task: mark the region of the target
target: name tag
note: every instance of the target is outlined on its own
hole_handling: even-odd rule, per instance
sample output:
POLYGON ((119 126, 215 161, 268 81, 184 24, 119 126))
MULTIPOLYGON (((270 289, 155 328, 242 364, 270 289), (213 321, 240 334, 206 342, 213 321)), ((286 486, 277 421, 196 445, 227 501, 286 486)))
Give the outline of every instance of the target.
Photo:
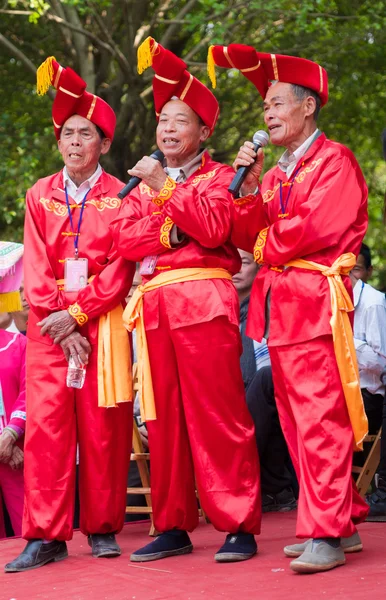
POLYGON ((69 258, 65 260, 65 278, 64 290, 67 292, 76 292, 86 287, 88 283, 88 258, 79 258, 77 259, 69 258))
POLYGON ((153 274, 158 260, 158 256, 156 255, 152 255, 148 256, 146 256, 143 260, 139 271, 140 275, 148 275, 153 274))

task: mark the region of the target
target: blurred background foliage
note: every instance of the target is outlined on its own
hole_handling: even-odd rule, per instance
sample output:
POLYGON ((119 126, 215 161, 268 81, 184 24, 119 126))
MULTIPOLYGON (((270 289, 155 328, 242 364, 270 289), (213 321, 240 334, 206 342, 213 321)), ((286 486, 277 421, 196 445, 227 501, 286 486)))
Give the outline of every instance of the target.
MULTIPOLYGON (((345 144, 353 150, 363 170, 369 186, 369 229, 365 240, 373 250, 375 273, 372 284, 386 288, 386 241, 384 233, 383 210, 386 182, 386 165, 382 152, 381 134, 386 125, 386 92, 384 70, 384 50, 386 46, 386 9, 383 1, 369 0, 255 0, 187 0, 180 2, 173 0, 0 0, 0 221, 1 239, 22 241, 25 191, 39 178, 54 172, 62 166, 51 124, 51 96, 37 97, 35 90, 35 72, 38 65, 50 54, 65 66, 72 66, 87 81, 89 90, 102 96, 112 105, 118 116, 116 135, 112 149, 103 164, 110 172, 126 181, 126 170, 154 147, 155 121, 151 89, 152 69, 139 76, 136 69, 136 51, 139 44, 149 35, 184 59, 193 73, 210 86, 206 70, 207 47, 211 44, 246 43, 262 51, 302 56, 321 63, 329 73, 330 100, 320 114, 320 127, 331 138, 345 144)), ((242 141, 251 138, 255 130, 264 127, 261 101, 254 87, 239 72, 217 69, 217 86, 215 93, 221 104, 221 117, 210 144, 215 159, 231 163, 242 141)), ((266 167, 271 167, 280 155, 281 149, 269 146, 266 151, 266 167)))

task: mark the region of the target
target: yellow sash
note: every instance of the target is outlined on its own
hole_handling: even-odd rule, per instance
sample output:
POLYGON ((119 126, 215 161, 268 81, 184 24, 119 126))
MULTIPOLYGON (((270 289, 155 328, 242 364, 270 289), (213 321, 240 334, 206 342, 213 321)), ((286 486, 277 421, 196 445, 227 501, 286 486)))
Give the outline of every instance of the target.
POLYGON ((317 263, 300 259, 296 259, 287 263, 285 267, 296 267, 308 270, 319 271, 327 277, 330 289, 332 316, 330 321, 336 358, 345 398, 348 411, 354 435, 355 449, 359 450, 363 449, 363 440, 368 432, 368 423, 364 408, 359 379, 359 375, 351 325, 347 313, 353 311, 354 307, 341 278, 341 274, 348 275, 357 262, 353 253, 347 253, 340 256, 330 267, 317 263))
POLYGON ((163 286, 189 281, 193 281, 218 278, 231 280, 232 278, 229 272, 221 268, 186 268, 167 271, 161 273, 145 284, 138 286, 127 306, 123 314, 123 320, 127 330, 132 331, 135 327, 137 333, 136 338, 138 373, 140 408, 143 421, 156 419, 156 414, 150 364, 143 315, 143 297, 145 293, 152 291, 163 286))
MULTIPOLYGON (((114 407, 119 403, 132 401, 132 383, 130 346, 128 336, 122 324, 123 307, 120 304, 107 313, 100 316, 98 326, 98 350, 97 371, 98 393, 98 406, 107 408, 114 407)), ((57 280, 57 285, 60 286, 64 285, 64 280, 57 280)), ((95 276, 91 276, 88 281, 89 283, 93 280, 95 276)))

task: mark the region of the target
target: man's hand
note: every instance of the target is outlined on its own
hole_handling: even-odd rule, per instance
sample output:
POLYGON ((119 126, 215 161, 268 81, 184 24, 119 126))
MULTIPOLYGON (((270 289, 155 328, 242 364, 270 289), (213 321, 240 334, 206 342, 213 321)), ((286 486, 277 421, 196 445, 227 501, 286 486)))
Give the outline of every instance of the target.
POLYGON ((240 167, 252 165, 248 172, 241 188, 242 194, 246 195, 254 192, 259 183, 261 174, 263 169, 264 154, 261 148, 256 154, 253 143, 247 140, 240 149, 233 164, 235 171, 240 167))
POLYGON ((149 187, 155 191, 160 191, 163 187, 167 178, 167 176, 160 162, 148 156, 144 156, 132 169, 128 170, 129 175, 138 177, 144 181, 149 187))
POLYGON ((86 338, 76 331, 75 331, 61 341, 60 344, 62 348, 65 355, 67 362, 72 357, 78 369, 81 365, 79 359, 81 360, 83 364, 88 364, 88 358, 91 352, 91 346, 86 338))
POLYGON ((14 446, 15 442, 15 439, 10 432, 5 429, 0 436, 0 463, 8 464, 12 456, 14 446))
POLYGON ((48 334, 53 340, 56 345, 73 332, 77 325, 76 320, 69 314, 67 310, 63 310, 61 311, 55 312, 36 324, 42 328, 40 332, 42 336, 48 334))
POLYGON ((9 466, 14 470, 22 469, 23 468, 24 460, 24 453, 19 447, 15 445, 13 449, 13 452, 11 458, 9 462, 9 466))

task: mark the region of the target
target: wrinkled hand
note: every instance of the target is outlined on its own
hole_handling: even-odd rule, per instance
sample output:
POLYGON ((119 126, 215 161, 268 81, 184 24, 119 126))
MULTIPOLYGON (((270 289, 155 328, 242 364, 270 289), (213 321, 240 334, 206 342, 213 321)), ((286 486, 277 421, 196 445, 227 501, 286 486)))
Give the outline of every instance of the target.
POLYGON ((248 172, 241 188, 242 194, 246 195, 253 192, 259 184, 261 174, 263 169, 264 159, 264 154, 261 148, 256 154, 253 143, 247 140, 240 149, 233 164, 233 167, 236 172, 239 167, 252 165, 248 172))
POLYGON ((157 192, 161 190, 165 183, 167 176, 160 162, 148 156, 144 156, 132 169, 128 170, 129 175, 139 177, 152 189, 157 192))
POLYGON ((65 338, 71 334, 75 329, 77 325, 76 320, 69 314, 67 310, 64 310, 55 312, 36 324, 41 327, 40 332, 42 336, 48 334, 56 345, 59 343, 65 338))
POLYGON ((88 358, 91 352, 91 346, 86 338, 77 331, 75 331, 61 341, 60 344, 62 348, 65 355, 67 361, 69 361, 71 355, 78 369, 81 365, 79 359, 81 360, 83 364, 88 364, 88 358))
POLYGON ((13 449, 13 452, 11 458, 9 462, 9 466, 14 470, 18 470, 23 468, 24 462, 24 453, 19 447, 15 445, 13 449))
POLYGON ((0 436, 0 463, 8 464, 12 456, 13 448, 14 448, 15 440, 11 433, 10 433, 5 429, 0 436))
POLYGON ((148 436, 148 432, 145 424, 143 424, 137 428, 141 439, 144 450, 146 451, 149 449, 148 436))

